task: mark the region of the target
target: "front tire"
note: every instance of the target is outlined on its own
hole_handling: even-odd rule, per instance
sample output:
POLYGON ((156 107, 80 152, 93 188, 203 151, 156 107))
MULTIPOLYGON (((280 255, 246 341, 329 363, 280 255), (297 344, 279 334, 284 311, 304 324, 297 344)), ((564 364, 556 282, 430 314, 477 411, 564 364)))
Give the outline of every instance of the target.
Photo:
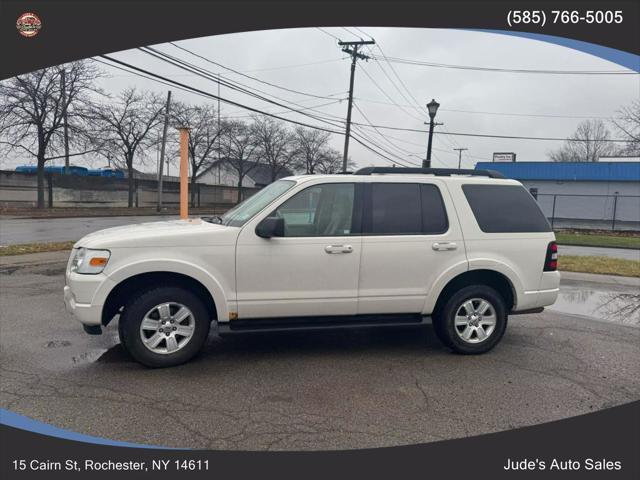
POLYGON ((440 310, 434 317, 434 328, 439 338, 444 344, 455 352, 461 354, 479 354, 487 352, 494 348, 501 339, 506 329, 508 317, 504 299, 495 289, 484 285, 473 285, 462 288, 449 297, 440 310))
POLYGON ((199 353, 208 336, 211 321, 204 303, 193 293, 180 287, 158 287, 143 292, 136 298, 126 305, 120 317, 119 332, 123 346, 137 362, 149 367, 169 367, 187 362, 199 353))

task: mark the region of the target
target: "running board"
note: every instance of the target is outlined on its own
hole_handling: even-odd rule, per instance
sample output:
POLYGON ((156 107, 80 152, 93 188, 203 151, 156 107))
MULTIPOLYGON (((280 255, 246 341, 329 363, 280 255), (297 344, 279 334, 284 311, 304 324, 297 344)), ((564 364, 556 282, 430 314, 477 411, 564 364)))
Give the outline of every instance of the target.
POLYGON ((223 334, 292 331, 327 330, 351 328, 370 328, 426 325, 431 323, 431 317, 418 314, 383 314, 377 315, 334 316, 267 318, 240 319, 218 323, 218 333, 223 334))

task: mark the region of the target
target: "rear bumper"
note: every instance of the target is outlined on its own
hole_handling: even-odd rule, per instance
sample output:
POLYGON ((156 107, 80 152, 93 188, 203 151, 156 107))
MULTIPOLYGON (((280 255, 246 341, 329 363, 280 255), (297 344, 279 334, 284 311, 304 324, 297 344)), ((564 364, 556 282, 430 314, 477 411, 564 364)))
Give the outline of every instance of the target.
POLYGON ((560 280, 560 272, 555 271, 543 272, 540 281, 538 290, 525 291, 517 296, 517 304, 513 307, 514 313, 552 305, 556 301, 559 294, 560 280))
POLYGON ((537 308, 527 309, 529 310, 512 311, 511 310, 510 315, 517 315, 534 314, 541 313, 544 311, 544 307, 535 307, 537 308))
POLYGON ((559 292, 559 288, 533 291, 527 291, 518 297, 518 304, 513 309, 513 314, 551 305, 556 302, 559 292))

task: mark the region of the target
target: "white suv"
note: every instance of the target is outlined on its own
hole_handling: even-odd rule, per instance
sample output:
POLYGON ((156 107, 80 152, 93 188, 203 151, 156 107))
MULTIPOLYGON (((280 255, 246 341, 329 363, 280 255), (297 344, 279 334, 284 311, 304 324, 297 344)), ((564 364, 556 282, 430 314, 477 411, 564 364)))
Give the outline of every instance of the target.
POLYGON ((288 177, 271 184, 220 217, 158 222, 106 229, 86 236, 75 245, 68 264, 64 292, 65 304, 90 334, 98 334, 117 315, 121 343, 137 361, 152 367, 172 366, 187 361, 199 352, 208 336, 212 320, 220 334, 253 331, 411 325, 432 323, 437 336, 453 351, 466 354, 483 353, 496 346, 505 331, 508 314, 538 312, 555 301, 559 290, 555 236, 536 202, 519 182, 505 179, 494 171, 390 168, 369 167, 350 174, 288 177))

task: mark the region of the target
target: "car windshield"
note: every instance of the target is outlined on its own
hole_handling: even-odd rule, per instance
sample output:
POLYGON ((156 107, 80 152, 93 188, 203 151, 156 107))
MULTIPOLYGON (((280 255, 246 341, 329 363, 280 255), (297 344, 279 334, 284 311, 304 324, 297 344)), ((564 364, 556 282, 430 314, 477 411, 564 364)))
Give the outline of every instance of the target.
POLYGON ((242 226, 256 214, 284 193, 295 185, 295 181, 289 180, 279 180, 269 185, 247 199, 237 205, 221 217, 221 224, 229 226, 238 227, 242 226))

